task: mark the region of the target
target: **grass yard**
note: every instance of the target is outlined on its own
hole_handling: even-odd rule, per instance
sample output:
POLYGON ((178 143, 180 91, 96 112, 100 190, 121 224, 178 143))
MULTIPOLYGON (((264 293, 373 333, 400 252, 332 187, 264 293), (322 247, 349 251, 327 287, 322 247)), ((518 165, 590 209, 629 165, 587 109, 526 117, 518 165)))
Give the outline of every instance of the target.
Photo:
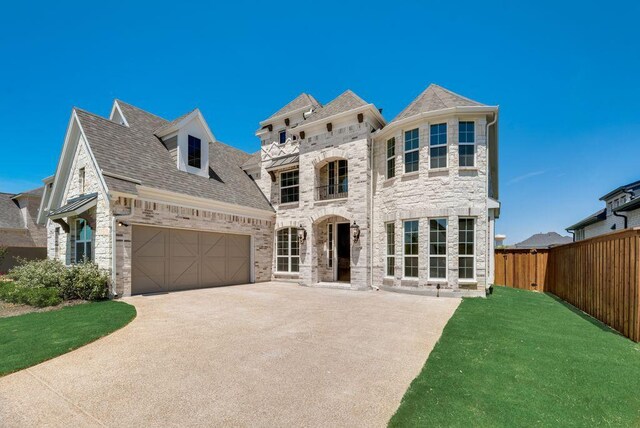
POLYGON ((423 368, 406 393, 399 408, 390 421, 390 426, 510 426, 640 426, 640 346, 618 334, 603 324, 549 295, 495 286, 493 295, 487 299, 465 299, 445 328, 442 336, 423 368))
POLYGON ((70 351, 106 335, 128 324, 137 315, 134 307, 126 303, 113 301, 104 301, 66 307, 54 311, 38 313, 32 313, 0 319, 0 376, 32 366, 70 351))

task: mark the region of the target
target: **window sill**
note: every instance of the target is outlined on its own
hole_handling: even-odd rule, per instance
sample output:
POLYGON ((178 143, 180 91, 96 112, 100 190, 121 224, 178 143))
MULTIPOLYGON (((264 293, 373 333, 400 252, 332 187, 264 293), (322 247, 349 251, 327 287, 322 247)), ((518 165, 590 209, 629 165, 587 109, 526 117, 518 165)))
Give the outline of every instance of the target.
POLYGON ((460 169, 458 170, 463 171, 478 171, 479 169, 478 167, 474 166, 468 166, 462 167, 462 166, 458 168, 460 169))
POLYGON ((292 208, 299 207, 299 202, 291 202, 289 203, 282 203, 278 205, 278 208, 292 208))
POLYGON ((427 279, 428 285, 447 284, 448 284, 448 280, 445 278, 429 278, 427 279))
POLYGON ((318 204, 323 204, 327 203, 334 202, 338 201, 339 202, 348 200, 348 197, 341 197, 339 198, 327 199, 319 200, 315 200, 315 203, 318 204))
POLYGON ((420 171, 413 171, 415 172, 404 173, 402 176, 402 180, 406 180, 418 178, 420 171))
POLYGON ((394 177, 388 178, 383 181, 383 186, 387 186, 393 184, 395 182, 397 177, 395 175, 394 177))
POLYGON ((434 169, 429 169, 428 172, 429 176, 438 176, 449 175, 449 168, 432 168, 434 169))
POLYGON ((297 272, 278 271, 276 271, 273 273, 277 276, 297 277, 299 277, 301 273, 297 272))
POLYGON ((470 285, 478 284, 477 280, 473 279, 459 279, 458 282, 459 284, 463 284, 470 285))

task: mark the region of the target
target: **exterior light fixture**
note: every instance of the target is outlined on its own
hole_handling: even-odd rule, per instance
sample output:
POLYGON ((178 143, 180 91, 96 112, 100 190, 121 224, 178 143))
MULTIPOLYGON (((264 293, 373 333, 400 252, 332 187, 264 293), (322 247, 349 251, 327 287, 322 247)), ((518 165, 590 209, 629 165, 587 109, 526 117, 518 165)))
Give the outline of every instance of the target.
POLYGON ((354 242, 355 243, 359 241, 360 233, 360 229, 359 224, 358 226, 356 222, 355 219, 353 223, 350 227, 351 231, 352 229, 352 234, 354 242))
POLYGON ((119 221, 118 224, 118 226, 125 227, 129 227, 129 224, 121 221, 119 221))
POLYGON ((307 233, 305 229, 301 224, 298 228, 298 238, 300 243, 301 243, 305 242, 307 237, 307 233))

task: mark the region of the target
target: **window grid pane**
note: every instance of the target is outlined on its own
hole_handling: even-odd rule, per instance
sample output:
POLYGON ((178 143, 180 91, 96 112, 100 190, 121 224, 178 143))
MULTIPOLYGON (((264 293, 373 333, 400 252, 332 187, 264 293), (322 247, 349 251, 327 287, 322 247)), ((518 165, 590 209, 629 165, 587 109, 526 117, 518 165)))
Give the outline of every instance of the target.
POLYGON ((446 122, 441 124, 435 124, 430 126, 430 168, 445 168, 447 165, 447 126, 446 122))
POLYGON ((404 137, 405 141, 404 151, 405 153, 404 157, 405 161, 405 173, 415 172, 419 170, 419 131, 417 128, 409 131, 405 131, 404 137))
POLYGON ((395 137, 387 141, 387 179, 395 177, 395 137))
POLYGON ((277 247, 276 270, 279 272, 299 272, 299 243, 297 237, 297 228, 285 228, 277 231, 277 247))
POLYGON ((386 247, 387 253, 386 276, 395 276, 395 223, 386 223, 386 247))
POLYGON ((418 277, 418 265, 419 243, 419 220, 404 221, 404 277, 418 277))
POLYGON ((188 137, 188 165, 192 167, 199 168, 201 167, 201 139, 197 138, 190 135, 188 137))
POLYGON ((447 243, 447 220, 443 218, 439 219, 431 219, 429 222, 429 278, 434 279, 446 279, 446 265, 447 243))
POLYGON ((475 246, 474 244, 475 238, 474 234, 475 230, 475 222, 473 218, 459 218, 459 279, 474 279, 474 274, 475 246))
POLYGON ((280 174, 281 197, 280 202, 282 203, 299 202, 299 170, 294 170, 292 171, 284 172, 280 174))
POLYGON ((474 166, 475 158, 474 160, 475 146, 475 122, 459 122, 459 165, 463 167, 470 167, 474 166))

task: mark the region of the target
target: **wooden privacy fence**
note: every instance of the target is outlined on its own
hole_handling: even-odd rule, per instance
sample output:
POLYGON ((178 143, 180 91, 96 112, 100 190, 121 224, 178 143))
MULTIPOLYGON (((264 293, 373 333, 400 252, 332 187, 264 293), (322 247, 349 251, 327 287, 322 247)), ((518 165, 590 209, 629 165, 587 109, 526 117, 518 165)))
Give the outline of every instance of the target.
POLYGON ((529 290, 544 291, 545 289, 548 249, 540 249, 536 250, 526 249, 497 249, 495 252, 495 284, 500 285, 505 285, 510 287, 529 290))
POLYGON ((496 250, 495 284, 518 288, 533 289, 549 292, 605 323, 636 342, 640 342, 640 227, 616 232, 569 244, 559 246, 533 253, 528 250, 496 250), (537 259, 537 268, 532 267, 537 259), (537 286, 526 286, 537 282, 537 286))

